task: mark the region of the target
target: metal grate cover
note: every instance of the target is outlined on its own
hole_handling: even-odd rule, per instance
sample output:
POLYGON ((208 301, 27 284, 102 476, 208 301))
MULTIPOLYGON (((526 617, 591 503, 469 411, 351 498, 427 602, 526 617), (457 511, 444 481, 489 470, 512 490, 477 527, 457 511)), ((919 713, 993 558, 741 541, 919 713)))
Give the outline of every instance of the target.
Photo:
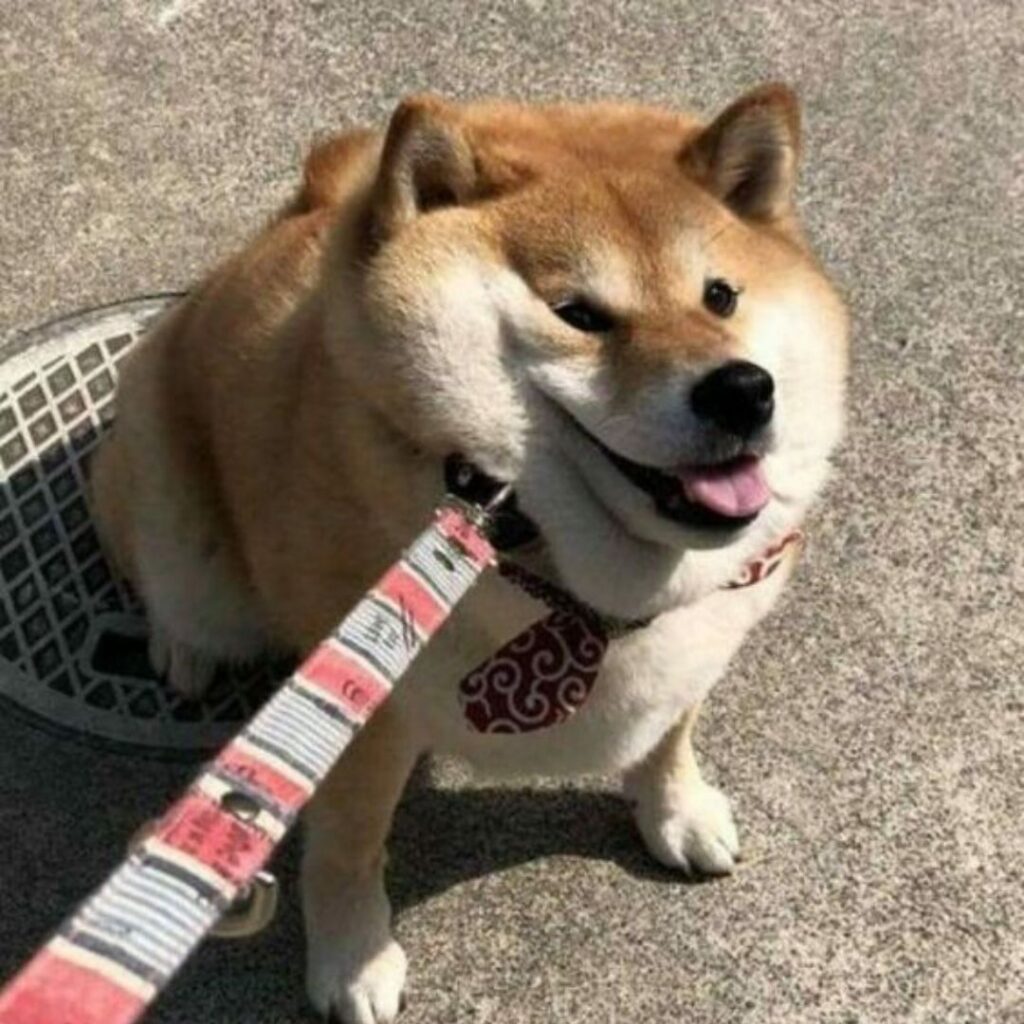
POLYGON ((146 656, 146 625, 143 610, 129 589, 112 575, 100 549, 84 495, 89 459, 113 413, 118 364, 149 325, 177 296, 159 294, 89 311, 44 325, 9 342, 0 353, 0 696, 35 719, 95 742, 139 748, 162 754, 200 752, 219 745, 248 720, 281 675, 270 666, 221 670, 203 701, 185 701, 155 676, 146 656))

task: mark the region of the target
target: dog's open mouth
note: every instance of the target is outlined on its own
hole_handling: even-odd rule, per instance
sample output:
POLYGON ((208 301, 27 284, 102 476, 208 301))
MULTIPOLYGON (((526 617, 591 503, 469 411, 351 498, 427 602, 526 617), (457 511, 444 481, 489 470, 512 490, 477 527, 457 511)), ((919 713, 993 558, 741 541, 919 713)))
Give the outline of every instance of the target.
POLYGON ((744 454, 715 464, 690 466, 671 473, 635 462, 619 454, 581 427, 583 432, 630 482, 651 497, 659 514, 671 520, 689 525, 737 529, 752 522, 771 499, 760 458, 753 454, 744 454))

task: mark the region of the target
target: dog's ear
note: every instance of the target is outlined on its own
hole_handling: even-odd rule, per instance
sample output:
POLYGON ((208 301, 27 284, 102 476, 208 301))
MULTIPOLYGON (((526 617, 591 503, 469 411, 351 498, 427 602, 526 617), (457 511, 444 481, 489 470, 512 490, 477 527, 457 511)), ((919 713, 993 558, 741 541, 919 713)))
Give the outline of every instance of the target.
POLYGON ((798 98, 789 87, 780 83, 771 83, 749 92, 731 105, 682 149, 681 160, 686 171, 741 217, 757 220, 771 220, 786 215, 791 208, 800 150, 800 119, 798 98))
POLYGON ((392 116, 385 139, 373 199, 375 228, 379 236, 388 237, 418 216, 432 209, 465 203, 477 193, 479 186, 477 166, 470 142, 460 122, 458 108, 435 97, 422 95, 404 99, 392 116))

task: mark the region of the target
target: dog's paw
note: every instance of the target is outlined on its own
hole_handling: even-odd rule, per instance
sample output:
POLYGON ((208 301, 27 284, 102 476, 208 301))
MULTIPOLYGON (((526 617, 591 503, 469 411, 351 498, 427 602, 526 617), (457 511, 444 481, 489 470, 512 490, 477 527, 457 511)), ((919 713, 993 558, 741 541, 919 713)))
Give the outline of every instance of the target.
POLYGON ((148 650, 150 664, 158 676, 166 678, 170 686, 186 700, 196 700, 200 698, 212 682, 216 672, 217 662, 207 654, 185 644, 172 640, 160 627, 154 627, 150 636, 148 650))
POLYGON ((313 1005, 325 1020, 342 1024, 392 1024, 401 1012, 408 960, 401 946, 392 938, 378 952, 364 958, 344 949, 331 951, 325 950, 311 953, 307 981, 308 994, 313 1005))
POLYGON ((689 876, 730 874, 734 869, 739 856, 739 842, 729 800, 720 790, 699 779, 657 794, 636 794, 634 814, 640 831, 651 854, 665 866, 682 871, 689 876))

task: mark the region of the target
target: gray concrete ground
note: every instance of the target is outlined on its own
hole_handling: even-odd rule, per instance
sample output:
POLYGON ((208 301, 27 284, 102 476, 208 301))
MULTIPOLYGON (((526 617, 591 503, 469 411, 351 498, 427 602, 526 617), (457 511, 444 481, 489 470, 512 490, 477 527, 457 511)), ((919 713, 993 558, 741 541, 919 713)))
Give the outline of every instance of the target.
MULTIPOLYGON (((82 306, 187 284, 215 255, 229 251, 291 188, 302 149, 316 130, 384 116, 399 95, 424 88, 454 95, 629 96, 710 109, 767 76, 795 81, 807 101, 807 165, 802 192, 812 232, 851 300, 857 325, 851 432, 825 503, 812 524, 810 554, 785 605, 746 647, 719 691, 700 739, 715 774, 737 800, 748 858, 732 880, 685 885, 650 865, 608 784, 486 788, 443 765, 417 783, 403 806, 393 845, 399 933, 413 959, 408 1023, 581 1021, 991 1024, 1024 1021, 1024 559, 1022 290, 1022 5, 1019 0, 664 2, 410 0, 407 4, 214 0, 91 2, 37 0, 0 11, 0 330, 12 330, 82 306)), ((0 726, 0 974, 14 967, 118 856, 123 838, 186 778, 187 769, 93 752, 7 719, 0 726)), ((156 1021, 231 1024, 304 1020, 293 853, 282 861, 287 907, 274 930, 252 944, 206 946, 152 1018, 156 1021)))

